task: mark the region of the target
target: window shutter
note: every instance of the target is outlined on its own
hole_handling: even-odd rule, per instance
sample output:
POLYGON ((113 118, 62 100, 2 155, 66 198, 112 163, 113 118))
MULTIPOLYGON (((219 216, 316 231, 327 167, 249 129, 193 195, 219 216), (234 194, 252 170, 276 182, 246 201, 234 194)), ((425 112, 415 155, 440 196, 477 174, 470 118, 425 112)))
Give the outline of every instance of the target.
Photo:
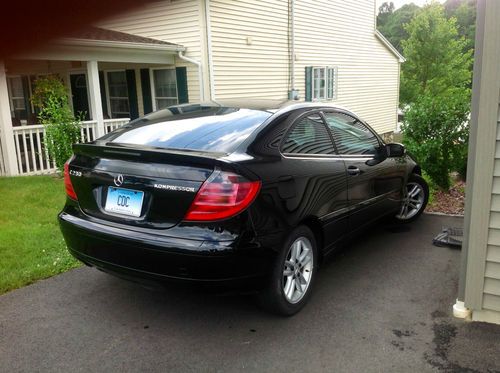
POLYGON ((138 113, 138 105, 137 94, 135 74, 135 70, 126 70, 126 78, 127 82, 128 96, 130 111, 130 116, 132 120, 138 118, 139 114, 138 113))
POLYGON ((104 73, 103 71, 99 71, 99 81, 101 97, 101 101, 103 114, 108 115, 107 101, 105 85, 104 73))
POLYGON ((305 101, 312 101, 312 67, 305 67, 305 101))
POLYGON ((142 91, 143 97, 144 113, 147 114, 153 111, 152 106, 152 100, 151 85, 150 78, 149 69, 145 68, 147 69, 141 69, 140 71, 142 91))
POLYGON ((188 103, 189 101, 188 93, 187 74, 187 68, 185 67, 176 67, 176 74, 177 90, 178 100, 179 104, 188 103))

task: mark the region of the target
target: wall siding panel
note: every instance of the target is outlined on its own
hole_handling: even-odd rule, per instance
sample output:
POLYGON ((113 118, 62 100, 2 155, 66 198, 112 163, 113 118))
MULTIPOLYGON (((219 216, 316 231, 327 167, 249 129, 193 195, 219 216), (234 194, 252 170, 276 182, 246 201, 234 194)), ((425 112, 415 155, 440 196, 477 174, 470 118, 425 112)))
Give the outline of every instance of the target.
POLYGON ((497 118, 499 119, 497 123, 497 136, 493 174, 492 195, 489 220, 488 246, 486 254, 485 274, 485 278, 483 290, 483 308, 494 311, 500 311, 500 116, 500 108, 499 106, 497 118))
MULTIPOLYGON (((375 12, 374 0, 350 1, 332 0, 303 0, 296 3, 295 28, 296 47, 295 70, 296 83, 301 99, 305 99, 305 66, 337 66, 338 72, 337 99, 332 102, 354 111, 367 121, 380 133, 393 131, 396 127, 398 99, 399 65, 398 59, 374 36, 375 12)), ((290 87, 288 36, 288 1, 278 0, 211 0, 212 47, 217 100, 247 99, 285 101, 290 87)))

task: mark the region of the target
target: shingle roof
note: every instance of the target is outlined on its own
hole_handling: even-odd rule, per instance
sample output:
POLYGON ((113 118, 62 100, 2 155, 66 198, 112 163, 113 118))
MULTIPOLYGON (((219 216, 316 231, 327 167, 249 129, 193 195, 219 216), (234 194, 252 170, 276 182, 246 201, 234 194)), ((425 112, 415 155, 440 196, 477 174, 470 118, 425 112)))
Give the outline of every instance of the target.
POLYGON ((150 38, 140 36, 131 34, 102 28, 93 26, 89 26, 84 29, 82 29, 69 35, 70 38, 90 40, 105 41, 127 42, 134 43, 150 44, 171 45, 175 45, 177 44, 166 42, 161 40, 150 38))

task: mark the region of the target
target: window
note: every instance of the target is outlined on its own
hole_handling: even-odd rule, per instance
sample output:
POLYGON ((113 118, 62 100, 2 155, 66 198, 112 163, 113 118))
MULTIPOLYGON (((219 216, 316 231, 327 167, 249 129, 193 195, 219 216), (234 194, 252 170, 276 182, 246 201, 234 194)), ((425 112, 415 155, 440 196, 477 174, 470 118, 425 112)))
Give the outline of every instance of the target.
POLYGON ((154 109, 157 110, 165 108, 172 105, 176 105, 178 103, 177 90, 176 73, 175 69, 152 69, 153 75, 153 85, 154 109))
POLYGON ((254 110, 229 108, 214 106, 204 106, 194 105, 187 111, 183 112, 174 108, 154 112, 125 127, 119 132, 109 134, 107 139, 115 143, 135 144, 170 149, 186 149, 213 152, 232 153, 254 131, 271 116, 270 112, 254 110))
POLYGON ((13 77, 8 77, 8 83, 10 99, 11 109, 11 113, 12 117, 19 119, 26 119, 27 113, 25 94, 23 85, 23 81, 21 76, 17 76, 13 77))
POLYGON ((357 119, 348 115, 341 113, 325 113, 326 122, 333 134, 335 144, 339 154, 352 155, 356 154, 373 155, 377 153, 380 143, 376 135, 365 125, 357 119))
POLYGON ((311 88, 312 96, 312 100, 332 100, 336 98, 336 93, 337 69, 334 67, 312 67, 311 88))
POLYGON ((288 154, 334 154, 334 150, 332 141, 327 129, 322 119, 318 114, 314 114, 300 120, 296 123, 288 135, 282 146, 282 152, 288 154))
POLYGON ((107 71, 106 74, 107 85, 109 101, 109 114, 111 118, 130 118, 130 111, 128 95, 128 91, 126 75, 125 71, 107 71))

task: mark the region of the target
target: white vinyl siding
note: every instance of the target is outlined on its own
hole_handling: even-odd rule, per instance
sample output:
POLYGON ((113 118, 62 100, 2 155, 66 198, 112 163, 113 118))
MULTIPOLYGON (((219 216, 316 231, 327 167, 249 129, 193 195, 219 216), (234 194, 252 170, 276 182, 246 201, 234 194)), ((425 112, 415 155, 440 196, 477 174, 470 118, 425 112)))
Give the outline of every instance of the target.
POLYGON ((295 30, 296 48, 296 81, 295 88, 299 89, 301 97, 305 97, 305 66, 336 66, 338 74, 335 103, 353 111, 364 119, 379 133, 394 131, 396 127, 399 83, 399 61, 375 35, 375 7, 374 0, 305 0, 296 2, 295 30))
MULTIPOLYGON (((100 26, 105 28, 160 40, 181 45, 186 47, 186 56, 199 61, 203 61, 202 44, 202 26, 201 0, 177 0, 173 1, 159 1, 145 4, 141 7, 101 23, 100 26)), ((193 102, 199 101, 199 79, 197 66, 182 60, 176 57, 175 67, 187 66, 187 76, 189 100, 193 102)))
POLYGON ((255 99, 286 100, 289 84, 288 34, 287 30, 288 8, 288 1, 278 0, 210 0, 211 31, 216 99, 221 101, 255 99))
POLYGON ((493 173, 493 180, 489 221, 488 240, 488 245, 486 255, 486 259, 484 276, 483 303, 483 308, 492 311, 500 311, 500 106, 499 104, 498 113, 496 147, 494 157, 495 157, 493 173))
MULTIPOLYGON (((375 35, 375 0, 304 0, 296 2, 295 23, 295 88, 299 90, 300 99, 305 99, 305 66, 335 66, 338 77, 333 102, 352 110, 372 125, 377 132, 384 133, 395 130, 397 121, 399 70, 399 60, 375 35)), ((216 99, 221 101, 236 99, 268 99, 285 102, 289 90, 288 15, 287 1, 277 0, 211 0, 212 46, 216 88, 216 99)))

